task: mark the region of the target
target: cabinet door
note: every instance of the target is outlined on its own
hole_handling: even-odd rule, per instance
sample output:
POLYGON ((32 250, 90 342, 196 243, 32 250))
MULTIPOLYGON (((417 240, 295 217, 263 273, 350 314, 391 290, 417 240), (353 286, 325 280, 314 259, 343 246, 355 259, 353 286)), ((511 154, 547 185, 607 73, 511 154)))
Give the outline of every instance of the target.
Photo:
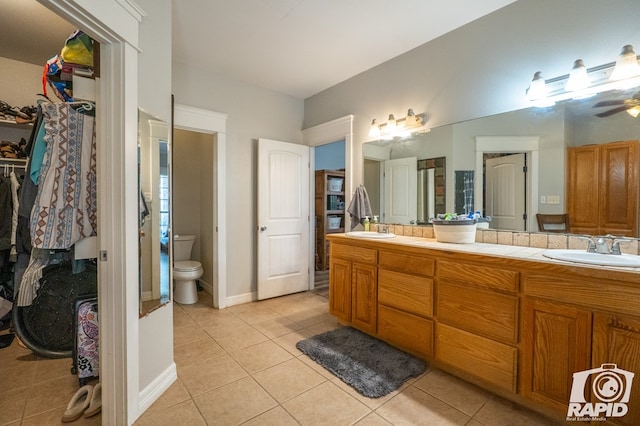
POLYGON ((364 331, 375 334, 377 322, 376 316, 377 308, 377 267, 374 265, 367 265, 354 262, 352 265, 352 311, 351 320, 353 325, 364 331))
POLYGON ((591 329, 591 312, 567 305, 525 298, 522 305, 522 331, 521 374, 521 392, 526 397, 542 403, 559 412, 566 414, 572 385, 573 373, 590 369, 591 329))
POLYGON ((600 209, 599 213, 600 219, 600 233, 604 234, 609 233, 614 235, 637 236, 637 230, 638 166, 638 143, 633 141, 604 144, 600 146, 601 152, 600 157, 600 209))
POLYGON ((597 144, 568 149, 567 186, 567 209, 570 219, 571 232, 578 233, 598 234, 599 218, 598 208, 599 204, 599 152, 597 144))
POLYGON ((614 364, 620 369, 635 373, 635 380, 629 384, 626 380, 622 380, 619 390, 621 396, 623 396, 629 385, 633 384, 627 406, 629 410, 625 416, 616 419, 612 418, 608 419, 616 424, 629 425, 640 425, 640 386, 638 382, 638 375, 640 371, 640 317, 598 314, 594 314, 593 333, 592 367, 597 368, 605 364, 614 364))
POLYGON ((331 314, 345 321, 351 321, 351 300, 352 291, 351 287, 352 271, 352 262, 344 259, 336 258, 331 257, 329 277, 330 283, 329 302, 331 314))

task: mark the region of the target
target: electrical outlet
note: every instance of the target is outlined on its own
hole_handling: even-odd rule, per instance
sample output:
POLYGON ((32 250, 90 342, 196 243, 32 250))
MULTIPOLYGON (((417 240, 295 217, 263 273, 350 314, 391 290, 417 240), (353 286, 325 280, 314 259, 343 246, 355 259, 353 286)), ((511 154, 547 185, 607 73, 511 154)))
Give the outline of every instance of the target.
POLYGON ((560 196, 556 195, 548 195, 547 198, 548 204, 560 204, 560 196))
POLYGON ((543 195, 541 196, 540 197, 540 203, 542 204, 546 204, 547 202, 547 197, 543 195))

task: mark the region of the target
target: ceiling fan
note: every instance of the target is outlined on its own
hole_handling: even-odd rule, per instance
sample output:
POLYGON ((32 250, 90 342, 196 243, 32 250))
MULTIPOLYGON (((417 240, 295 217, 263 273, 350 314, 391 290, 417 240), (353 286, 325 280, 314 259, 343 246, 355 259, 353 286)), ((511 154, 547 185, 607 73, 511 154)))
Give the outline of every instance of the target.
POLYGON ((616 107, 600 113, 595 114, 595 116, 600 117, 607 117, 612 115, 623 111, 627 111, 631 116, 636 117, 640 114, 640 92, 636 92, 631 98, 627 99, 606 101, 602 101, 597 103, 593 106, 595 108, 611 106, 616 107))

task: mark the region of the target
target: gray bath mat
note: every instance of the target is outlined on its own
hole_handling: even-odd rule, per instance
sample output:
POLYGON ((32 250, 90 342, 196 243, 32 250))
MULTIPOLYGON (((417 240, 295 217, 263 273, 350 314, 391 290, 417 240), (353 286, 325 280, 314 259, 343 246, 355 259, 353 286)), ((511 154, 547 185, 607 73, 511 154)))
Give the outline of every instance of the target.
POLYGON ((395 348, 382 341, 370 336, 350 327, 341 327, 335 330, 320 334, 298 342, 296 347, 319 364, 363 395, 372 398, 376 398, 384 396, 400 387, 406 380, 412 377, 416 377, 425 371, 426 363, 422 360, 395 348))

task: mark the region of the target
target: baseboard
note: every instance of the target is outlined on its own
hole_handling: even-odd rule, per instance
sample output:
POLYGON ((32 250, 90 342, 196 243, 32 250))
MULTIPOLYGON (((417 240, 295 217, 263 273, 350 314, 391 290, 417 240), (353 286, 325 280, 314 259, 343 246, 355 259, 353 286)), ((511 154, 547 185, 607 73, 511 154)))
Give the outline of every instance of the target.
POLYGON ((228 307, 245 303, 253 302, 253 301, 257 300, 257 295, 254 291, 250 293, 243 294, 241 295, 231 296, 226 298, 226 306, 228 307))
POLYGON ((153 295, 152 291, 144 291, 143 293, 142 291, 141 297, 143 302, 148 301, 153 299, 153 295))
POLYGON ((215 294, 213 292, 214 290, 212 285, 207 282, 203 280, 199 279, 198 281, 199 283, 202 287, 204 291, 211 295, 215 294))
POLYGON ((138 398, 138 417, 144 413, 177 379, 176 363, 172 363, 168 368, 140 392, 138 398))

